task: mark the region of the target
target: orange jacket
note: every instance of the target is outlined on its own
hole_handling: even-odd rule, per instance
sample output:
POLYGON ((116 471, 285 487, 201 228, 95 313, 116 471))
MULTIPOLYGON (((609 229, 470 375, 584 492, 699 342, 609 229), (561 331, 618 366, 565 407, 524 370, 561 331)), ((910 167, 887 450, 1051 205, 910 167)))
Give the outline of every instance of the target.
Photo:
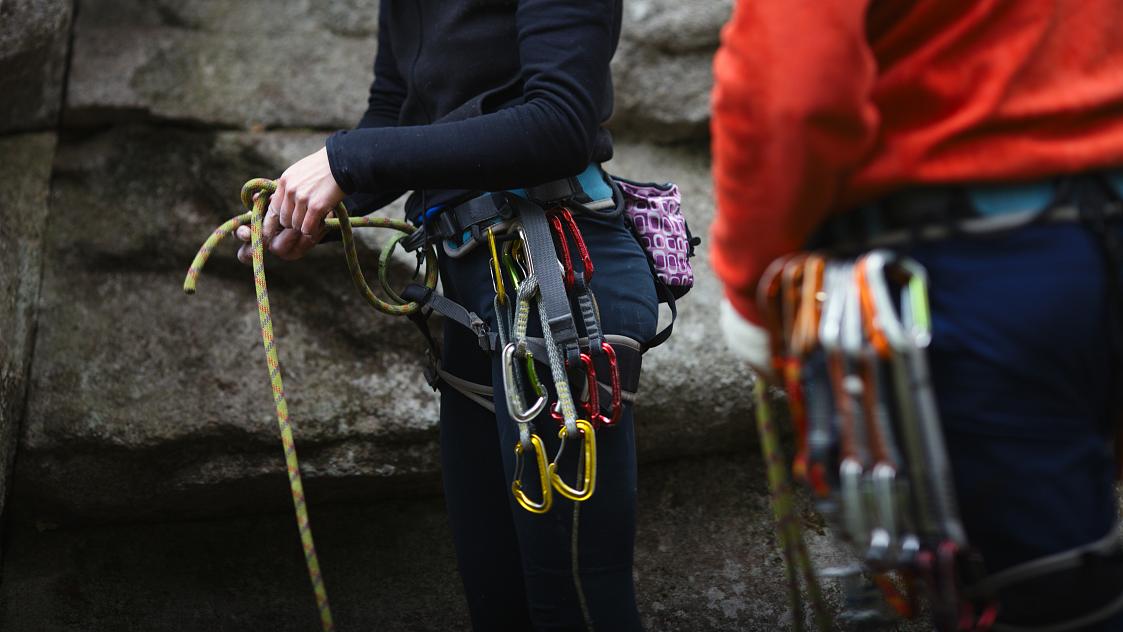
POLYGON ((1123 163, 1123 0, 741 0, 722 34, 722 44, 714 63, 712 142, 718 215, 712 230, 712 260, 734 310, 745 319, 761 324, 754 299, 755 284, 771 259, 800 248, 824 218, 908 185, 1031 179, 1123 163))

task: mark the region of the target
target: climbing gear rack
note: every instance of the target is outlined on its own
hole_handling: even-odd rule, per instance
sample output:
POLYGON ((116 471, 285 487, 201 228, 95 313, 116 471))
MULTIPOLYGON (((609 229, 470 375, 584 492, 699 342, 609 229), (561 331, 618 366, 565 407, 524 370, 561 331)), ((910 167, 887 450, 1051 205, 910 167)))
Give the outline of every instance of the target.
MULTIPOLYGON (((852 260, 832 259, 818 253, 798 253, 776 260, 766 271, 758 287, 758 301, 771 335, 772 367, 785 391, 797 447, 790 474, 809 489, 816 506, 859 560, 850 566, 825 570, 821 575, 842 580, 846 605, 838 619, 861 625, 917 616, 919 595, 924 594, 938 629, 986 631, 996 622, 997 605, 991 594, 966 594, 965 586, 975 584, 981 575, 981 559, 970 549, 958 514, 950 468, 924 353, 932 337, 925 271, 916 261, 877 249, 852 260)), ((769 471, 779 536, 787 565, 796 619, 802 624, 797 576, 803 574, 819 629, 830 629, 796 521, 792 518, 788 471, 778 456, 777 429, 758 417, 767 407, 761 383, 756 384, 758 423, 769 471)))

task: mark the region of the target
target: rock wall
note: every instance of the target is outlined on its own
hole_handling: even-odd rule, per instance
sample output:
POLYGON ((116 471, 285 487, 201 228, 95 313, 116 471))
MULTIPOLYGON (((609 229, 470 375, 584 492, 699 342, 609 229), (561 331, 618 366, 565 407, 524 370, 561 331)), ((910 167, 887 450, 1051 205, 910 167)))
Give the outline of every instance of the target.
POLYGON ((8 484, 23 414, 40 282, 43 234, 47 221, 47 195, 56 136, 51 133, 33 133, 0 137, 0 172, 13 176, 0 189, 0 243, 6 244, 0 251, 0 345, 0 517, 4 514, 8 484))
POLYGON ((4 517, 12 467, 23 416, 39 294, 43 235, 47 216, 47 201, 56 136, 53 129, 60 113, 64 74, 72 12, 71 2, 62 0, 11 0, 0 3, 0 96, 0 189, 0 277, 0 386, 0 518, 4 517))
POLYGON ((42 129, 54 126, 60 112, 73 6, 71 0, 6 0, 0 4, 0 96, 0 133, 22 130, 42 129))
MULTIPOLYGON (((0 571, 0 628, 7 630, 170 629, 306 629, 311 610, 289 519, 289 502, 261 350, 250 271, 234 262, 230 243, 214 256, 193 298, 181 294, 182 275, 199 244, 217 224, 238 211, 237 191, 246 178, 277 175, 286 165, 320 147, 329 130, 354 124, 363 109, 377 34, 376 0, 323 3, 312 0, 78 0, 75 6, 50 0, 4 0, 0 6, 0 158, 0 173, 19 173, 15 186, 0 187, 0 237, 21 247, 0 251, 0 499, 4 494, 15 440, 19 442, 7 521, 11 551, 0 571)), ((352 290, 338 246, 324 246, 300 264, 267 263, 278 338, 302 462, 329 579, 348 629, 454 629, 466 626, 439 498, 435 396, 422 381, 420 345, 408 322, 370 313, 352 290)), ((699 286, 680 305, 680 322, 670 343, 647 355, 638 417, 642 479, 637 574, 645 623, 657 630, 766 629, 790 624, 759 461, 754 459, 745 376, 721 345, 715 310, 719 294, 704 244, 695 263, 699 286)), ((617 155, 608 168, 626 177, 679 182, 695 234, 705 235, 713 213, 706 137, 711 57, 732 0, 629 0, 615 66, 617 155)), ((809 512, 817 559, 837 556, 809 512)))
MULTIPOLYGON (((233 508, 284 508, 287 499, 269 476, 280 470, 249 271, 233 262, 229 243, 203 275, 198 296, 187 298, 178 289, 186 263, 212 228, 236 211, 239 184, 253 175, 276 176, 286 165, 321 146, 328 129, 351 124, 362 114, 375 44, 377 2, 366 0, 340 5, 293 0, 281 3, 84 0, 79 5, 63 118, 68 134, 54 161, 50 206, 56 221, 44 244, 42 320, 19 461, 21 503, 40 519, 55 522, 219 515, 233 508), (292 46, 272 46, 278 29, 293 33, 292 46)), ((348 500, 437 492, 436 398, 422 380, 420 347, 409 323, 368 312, 349 284, 338 246, 325 246, 305 263, 268 265, 282 358, 307 480, 317 499, 348 500)), ((713 211, 705 147, 652 145, 649 137, 704 139, 708 59, 730 3, 714 1, 697 13, 657 2, 628 4, 626 35, 616 65, 621 143, 611 169, 630 178, 678 181, 685 195, 685 212, 702 235, 713 211), (666 88, 691 74, 689 99, 667 99, 666 88)), ((681 321, 670 343, 649 355, 642 388, 640 452, 645 461, 747 445, 742 430, 747 398, 734 364, 720 344, 714 308, 718 294, 703 247, 697 261, 699 286, 681 305, 681 321)))

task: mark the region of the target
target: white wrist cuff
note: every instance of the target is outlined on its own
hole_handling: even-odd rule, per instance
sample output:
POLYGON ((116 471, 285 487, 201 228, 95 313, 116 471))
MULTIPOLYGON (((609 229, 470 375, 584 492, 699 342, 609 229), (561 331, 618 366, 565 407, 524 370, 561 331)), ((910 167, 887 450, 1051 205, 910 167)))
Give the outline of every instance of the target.
POLYGON ((757 371, 766 374, 771 374, 770 350, 769 335, 765 329, 754 324, 743 318, 729 302, 723 298, 720 307, 720 323, 727 343, 734 354, 746 361, 757 371))

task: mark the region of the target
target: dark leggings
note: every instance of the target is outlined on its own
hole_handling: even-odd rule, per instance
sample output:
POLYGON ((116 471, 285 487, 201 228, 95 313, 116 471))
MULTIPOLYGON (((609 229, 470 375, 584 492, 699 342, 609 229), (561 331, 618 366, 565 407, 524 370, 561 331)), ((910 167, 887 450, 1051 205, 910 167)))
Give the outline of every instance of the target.
MULTIPOLYGON (((491 413, 448 386, 442 384, 440 421, 443 482, 458 564, 475 630, 589 630, 574 575, 574 530, 577 526, 576 566, 591 628, 616 631, 640 630, 632 573, 636 507, 636 464, 632 408, 626 404, 617 427, 598 431, 596 493, 575 510, 574 503, 555 493, 552 510, 543 515, 532 514, 515 503, 511 490, 518 430, 506 411, 498 356, 482 353, 474 335, 458 325, 445 323, 443 368, 460 378, 495 387, 496 414, 491 413)), ((581 217, 577 220, 597 270, 591 284, 599 306, 603 331, 645 341, 654 334, 658 308, 651 274, 642 250, 619 219, 613 221, 581 217)), ((445 294, 480 315, 494 329, 496 325, 487 247, 480 247, 458 260, 441 256, 441 274, 445 294)), ((546 446, 547 460, 552 459, 558 445, 558 424, 544 413, 533 424, 546 446)), ((576 478, 576 450, 569 447, 562 461, 562 477, 573 485, 576 478)), ((538 498, 537 467, 528 459, 523 478, 527 493, 538 498)), ((551 382, 549 369, 540 364, 538 371, 544 382, 551 382)), ((541 335, 536 316, 532 318, 529 335, 541 335)))

